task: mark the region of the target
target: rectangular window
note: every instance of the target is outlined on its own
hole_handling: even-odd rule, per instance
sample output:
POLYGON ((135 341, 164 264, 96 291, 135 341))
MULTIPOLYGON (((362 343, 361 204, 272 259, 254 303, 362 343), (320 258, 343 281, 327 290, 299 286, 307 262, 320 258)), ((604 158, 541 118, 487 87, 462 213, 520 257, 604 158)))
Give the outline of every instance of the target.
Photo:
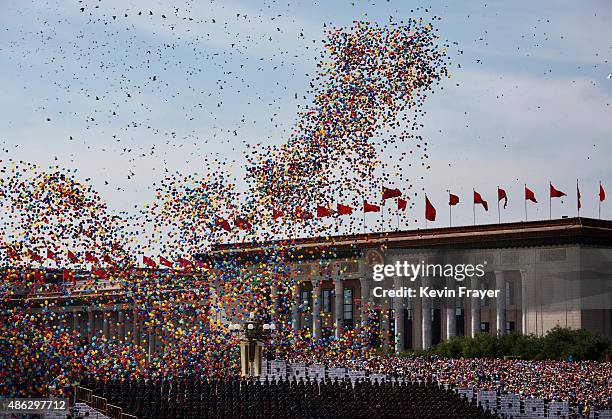
POLYGON ((331 301, 332 291, 330 290, 323 290, 323 303, 322 308, 323 312, 327 313, 331 313, 331 305, 332 307, 331 301))
POLYGON ((345 288, 343 294, 343 303, 344 319, 347 320, 353 320, 353 290, 349 288, 345 288))
POLYGON ((305 290, 301 291, 301 303, 304 305, 309 305, 310 296, 310 292, 308 290, 305 290))

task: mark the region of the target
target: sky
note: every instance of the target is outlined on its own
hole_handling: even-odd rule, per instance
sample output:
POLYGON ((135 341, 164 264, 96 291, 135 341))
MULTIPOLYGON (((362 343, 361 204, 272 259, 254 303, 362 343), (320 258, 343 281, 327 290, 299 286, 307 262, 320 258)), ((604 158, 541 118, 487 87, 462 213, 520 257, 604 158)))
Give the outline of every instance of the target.
MULTIPOLYGON (((425 103, 420 134, 426 139, 428 170, 405 167, 414 186, 404 228, 424 228, 423 191, 439 209, 435 227, 449 225, 447 189, 460 196, 460 204, 453 208, 453 225, 473 223, 472 188, 489 201, 489 212, 476 208, 476 223, 497 223, 496 186, 504 187, 509 196, 508 208, 502 210, 501 221, 524 220, 523 184, 535 191, 539 204, 529 203, 528 219, 548 219, 548 181, 569 195, 553 201, 552 217, 576 216, 576 182, 579 178, 583 217, 598 217, 598 181, 612 192, 612 4, 606 1, 537 1, 492 2, 472 1, 213 1, 209 2, 111 0, 87 1, 53 0, 43 1, 3 0, 0 30, 0 158, 28 161, 45 167, 57 165, 76 170, 79 178, 92 184, 113 209, 126 212, 153 199, 154 184, 167 172, 192 173, 209 169, 202 166, 205 157, 228 161, 237 180, 244 176, 244 153, 247 145, 284 143, 295 126, 299 112, 310 103, 309 84, 316 69, 324 30, 349 25, 356 19, 388 24, 412 17, 442 17, 436 23, 441 39, 450 42, 451 78, 443 81, 425 103)), ((612 206, 604 201, 601 218, 612 219, 612 206)))

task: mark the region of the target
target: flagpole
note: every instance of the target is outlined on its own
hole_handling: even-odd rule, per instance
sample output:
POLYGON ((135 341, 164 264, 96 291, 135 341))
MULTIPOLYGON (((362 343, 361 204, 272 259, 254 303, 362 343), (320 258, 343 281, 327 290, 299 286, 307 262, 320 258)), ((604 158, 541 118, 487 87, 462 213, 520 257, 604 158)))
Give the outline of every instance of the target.
MULTIPOLYGON (((335 226, 336 234, 340 235, 340 226, 341 222, 339 214, 336 213, 334 218, 335 218, 334 222, 335 226)), ((333 208, 332 209, 333 211, 333 208)))
POLYGON ((472 198, 473 202, 473 224, 476 225, 475 213, 475 209, 474 194, 475 190, 473 187, 473 197, 472 195, 473 199, 472 198))
POLYGON ((452 205, 450 205, 450 197, 449 199, 449 227, 452 227, 452 205))
POLYGON ((578 178, 576 181, 577 203, 577 212, 579 218, 580 216, 580 196, 578 178))
MULTIPOLYGON (((527 223, 527 202, 526 204, 527 200, 525 196, 524 202, 525 214, 525 220, 527 223)), ((526 182, 524 185, 524 191, 526 191, 526 182)))
POLYGON ((399 213, 400 213, 399 209, 399 205, 398 203, 397 216, 397 224, 396 231, 399 231, 399 223, 400 218, 399 213))
POLYGON ((363 207, 363 234, 367 233, 366 232, 365 215, 365 202, 364 200, 363 207))
POLYGON ((598 200, 598 219, 601 219, 601 198, 599 194, 600 194, 601 190, 601 179, 599 182, 598 200))
POLYGON ((499 201, 500 203, 499 194, 499 186, 497 186, 497 191, 498 197, 497 201, 498 217, 498 224, 502 223, 501 222, 500 209, 499 201))
POLYGON ((382 201, 381 210, 381 219, 380 217, 381 223, 381 233, 384 232, 384 216, 385 200, 382 201))
POLYGON ((549 183, 549 220, 553 219, 552 218, 552 211, 551 207, 552 203, 552 197, 551 190, 552 184, 550 180, 549 183))
POLYGON ((450 189, 447 189, 447 191, 449 195, 449 227, 452 227, 452 206, 450 200, 450 189))
MULTIPOLYGON (((427 229, 427 208, 426 206, 425 213, 425 229, 427 229)), ((425 192, 426 204, 427 202, 427 196, 425 192)))

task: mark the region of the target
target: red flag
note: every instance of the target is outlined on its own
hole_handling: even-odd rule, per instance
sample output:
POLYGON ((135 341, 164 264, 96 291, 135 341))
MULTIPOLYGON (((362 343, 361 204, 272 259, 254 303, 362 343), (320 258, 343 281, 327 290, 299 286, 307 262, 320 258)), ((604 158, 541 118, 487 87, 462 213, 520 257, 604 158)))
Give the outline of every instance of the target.
POLYGON ((581 208, 581 196, 579 188, 578 182, 578 180, 576 184, 577 196, 577 206, 578 212, 581 208))
POLYGON ((159 257, 160 263, 161 265, 172 268, 173 265, 171 261, 167 259, 162 256, 159 257))
POLYGON ((45 281, 44 277, 40 270, 36 269, 33 273, 34 279, 37 282, 43 284, 45 281))
POLYGON ((307 211, 303 211, 300 209, 298 209, 295 214, 298 219, 303 220, 308 220, 313 218, 313 214, 307 211))
POLYGON ((337 204, 337 211, 339 215, 348 215, 352 214, 353 209, 349 206, 341 204, 337 204))
POLYGON ((39 254, 35 253, 30 250, 28 250, 28 254, 29 258, 33 261, 42 262, 42 258, 39 254))
POLYGON ((453 206, 458 204, 459 202, 459 198, 458 196, 453 194, 449 192, 449 205, 453 206))
POLYGON ((283 216, 284 215, 283 211, 273 208, 273 219, 274 221, 283 216))
POLYGON ((10 260, 21 260, 20 256, 16 252, 13 248, 7 247, 6 252, 7 250, 7 259, 10 260))
POLYGON ((187 259, 180 257, 179 256, 178 261, 179 263, 182 268, 189 268, 191 265, 191 261, 187 259))
POLYGON ((75 278, 73 273, 69 270, 67 269, 63 269, 63 281, 66 282, 68 281, 75 282, 75 278))
POLYGON ((384 200, 397 197, 400 197, 402 194, 400 190, 396 188, 394 189, 383 187, 382 199, 384 200))
POLYGON ((526 186, 525 187, 525 200, 529 200, 535 203, 539 202, 536 199, 534 192, 531 190, 526 186))
POLYGON ((368 202, 364 200, 364 205, 363 209, 365 213, 370 212, 378 212, 380 211, 380 207, 376 205, 367 203, 368 202))
POLYGON ((599 193, 599 201, 602 202, 604 201, 606 196, 602 185, 600 182, 599 193))
POLYGON ((252 227, 251 223, 246 220, 242 218, 236 218, 234 221, 234 223, 239 229, 244 230, 250 230, 253 228, 252 227))
POLYGON ((436 217, 436 210, 434 206, 432 205, 427 196, 425 196, 425 216, 426 220, 433 221, 435 221, 436 217))
POLYGON ((153 259, 146 256, 143 256, 143 264, 147 265, 149 267, 153 268, 157 268, 157 264, 156 263, 153 259))
POLYGON ((74 253, 72 251, 68 250, 67 253, 68 259, 73 263, 78 263, 78 259, 74 253))
POLYGON ((328 217, 332 216, 331 215, 331 213, 329 209, 323 206, 317 206, 316 211, 317 218, 328 217))
POLYGON ((563 192, 559 190, 557 190, 550 182, 550 197, 552 198, 556 198, 565 196, 567 195, 563 192))
POLYGON ((46 258, 51 260, 55 260, 56 258, 56 256, 54 252, 49 249, 46 249, 46 258))
POLYGON ((405 211, 407 206, 407 200, 405 200, 401 198, 398 197, 397 203, 398 207, 398 211, 405 211))
POLYGON ((99 262, 98 258, 93 255, 89 252, 85 252, 85 260, 88 262, 95 263, 99 263, 99 262))
POLYGON ((114 264, 113 263, 113 261, 107 254, 103 254, 105 255, 102 255, 102 260, 106 263, 110 265, 114 264))
POLYGON ((225 230, 226 231, 231 232, 231 227, 228 221, 222 218, 218 218, 216 222, 216 226, 218 226, 225 230))
POLYGON ((101 279, 108 279, 108 275, 106 271, 103 269, 99 268, 97 269, 93 269, 92 271, 92 275, 96 276, 101 279))
POLYGON ((508 200, 507 197, 506 191, 503 189, 498 187, 497 192, 498 190, 498 202, 504 199, 504 208, 506 208, 508 200))
POLYGON ((487 201, 482 198, 482 197, 478 192, 474 191, 474 204, 480 204, 484 207, 485 211, 488 211, 488 205, 487 201))

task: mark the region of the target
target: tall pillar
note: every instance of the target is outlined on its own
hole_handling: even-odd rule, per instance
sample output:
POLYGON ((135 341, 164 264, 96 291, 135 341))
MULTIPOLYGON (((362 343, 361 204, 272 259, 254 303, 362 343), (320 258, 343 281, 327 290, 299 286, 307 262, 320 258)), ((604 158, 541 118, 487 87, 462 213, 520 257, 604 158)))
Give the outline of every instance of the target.
POLYGON ((150 361, 151 356, 154 354, 155 350, 155 338, 153 326, 151 326, 148 333, 147 338, 148 342, 147 360, 150 361))
POLYGON ((107 339, 109 339, 109 317, 108 313, 111 311, 103 310, 101 311, 102 317, 102 332, 103 336, 107 339))
MULTIPOLYGON (((402 297, 393 297, 394 323, 394 337, 395 353, 398 354, 405 350, 404 339, 405 328, 404 313, 404 306, 402 297)), ((402 282, 401 277, 396 276, 394 279, 394 288, 396 292, 400 290, 402 286, 402 282)))
POLYGON ((296 336, 299 329, 299 306, 300 302, 299 289, 299 283, 297 280, 292 286, 291 293, 292 297, 291 312, 291 316, 292 328, 296 336))
MULTIPOLYGON (((472 298, 470 302, 470 310, 471 332, 471 337, 475 337, 480 331, 481 315, 480 299, 472 298)), ((479 278, 474 275, 471 279, 471 288, 475 290, 480 288, 479 282, 479 278)))
POLYGON ((271 311, 273 315, 279 314, 278 313, 279 303, 278 294, 278 287, 274 284, 270 284, 270 291, 271 307, 271 311))
POLYGON ((528 293, 529 285, 528 287, 529 276, 527 270, 521 270, 521 329, 521 333, 525 335, 529 333, 528 312, 528 293))
POLYGON ((380 330, 381 342, 383 350, 386 354, 389 348, 390 328, 389 310, 390 308, 389 300, 388 298, 384 298, 381 302, 380 319, 379 318, 380 330))
MULTIPOLYGON (((456 335, 456 301, 455 297, 448 297, 445 302, 446 322, 446 339, 448 340, 456 335)), ((454 290, 456 281, 451 277, 448 282, 449 288, 454 290)))
POLYGON ((366 328, 368 324, 368 311, 371 307, 370 288, 370 283, 369 278, 360 278, 361 297, 360 316, 360 323, 362 328, 366 328))
POLYGON ((92 342, 91 341, 94 333, 95 324, 94 323, 95 320, 94 313, 91 308, 88 308, 88 312, 87 331, 88 341, 92 342))
POLYGON ((119 309, 118 314, 118 334, 117 339, 122 342, 125 338, 125 324, 124 311, 123 309, 119 309))
POLYGON ((72 330, 80 333, 78 318, 78 314, 80 314, 76 311, 73 311, 72 314, 72 330))
POLYGON ((496 334, 502 335, 506 333, 506 282, 505 271, 500 271, 495 271, 496 290, 500 290, 496 298, 496 334))
POLYGON ((107 337, 111 340, 116 340, 118 335, 117 322, 117 311, 118 310, 114 309, 108 312, 107 320, 108 322, 109 336, 107 337))
POLYGON ((343 329, 343 287, 341 278, 335 278, 334 281, 335 307, 335 337, 338 338, 342 335, 343 329))
POLYGON ((313 303, 312 308, 312 336, 316 339, 321 339, 321 320, 320 316, 321 310, 321 288, 319 279, 313 279, 312 282, 312 299, 313 303))
POLYGON ((132 327, 132 341, 134 346, 139 346, 140 344, 140 331, 138 314, 138 310, 134 307, 132 318, 133 318, 132 327))
MULTIPOLYGON (((431 298, 427 297, 421 297, 422 321, 422 349, 429 349, 432 345, 432 303, 431 298)), ((422 287, 429 287, 429 277, 422 277, 421 282, 422 287)))

